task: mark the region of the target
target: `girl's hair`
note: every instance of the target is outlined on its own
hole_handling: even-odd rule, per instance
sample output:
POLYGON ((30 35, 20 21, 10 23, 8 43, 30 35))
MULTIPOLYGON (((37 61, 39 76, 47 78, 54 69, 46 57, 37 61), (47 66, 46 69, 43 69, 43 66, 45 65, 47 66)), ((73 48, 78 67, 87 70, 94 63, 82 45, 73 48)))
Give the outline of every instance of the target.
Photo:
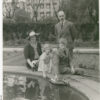
POLYGON ((43 47, 43 51, 44 53, 46 49, 49 49, 51 52, 51 47, 49 42, 46 42, 43 47))

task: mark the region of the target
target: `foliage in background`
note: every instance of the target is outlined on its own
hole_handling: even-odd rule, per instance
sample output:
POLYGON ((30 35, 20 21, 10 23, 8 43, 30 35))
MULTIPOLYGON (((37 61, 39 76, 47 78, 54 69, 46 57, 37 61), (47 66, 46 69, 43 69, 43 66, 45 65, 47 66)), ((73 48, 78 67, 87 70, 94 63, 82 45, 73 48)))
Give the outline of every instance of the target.
POLYGON ((99 10, 99 5, 98 0, 69 0, 65 1, 67 0, 62 0, 61 7, 60 5, 60 10, 64 10, 65 14, 66 12, 66 17, 67 19, 72 21, 73 22, 77 24, 78 29, 80 32, 79 34, 81 39, 82 38, 84 40, 91 39, 92 40, 97 40, 95 39, 99 38, 99 34, 98 29, 99 31, 99 26, 98 22, 99 24, 99 18, 98 20, 99 13, 98 8, 99 10), (88 37, 87 36, 87 35, 89 36, 90 33, 90 37, 88 37), (88 38, 86 39, 84 38, 87 37, 88 38))
MULTIPOLYGON (((4 23, 3 24, 3 37, 4 41, 13 40, 19 40, 24 39, 26 38, 29 31, 32 30, 33 30, 40 33, 40 40, 43 41, 47 41, 47 40, 51 41, 55 41, 56 35, 55 37, 54 30, 54 26, 58 21, 57 15, 57 11, 54 10, 55 16, 56 17, 48 17, 37 21, 37 18, 34 19, 36 19, 35 23, 34 21, 30 19, 29 14, 23 9, 17 9, 16 11, 16 5, 14 1, 13 4, 13 14, 10 14, 10 11, 8 11, 8 17, 3 19, 4 23)), ((77 34, 78 38, 78 40, 83 41, 98 41, 99 39, 99 31, 98 14, 98 0, 61 0, 61 5, 59 6, 59 10, 64 10, 67 19, 75 23, 76 28, 78 32, 77 34)), ((34 6, 34 4, 30 4, 33 6, 34 6)), ((52 0, 52 4, 53 2, 53 0, 52 0)), ((54 9, 56 8, 54 7, 53 7, 54 9)), ((35 13, 37 11, 36 9, 35 13)), ((10 6, 9 4, 8 6, 10 6)), ((36 15, 35 17, 37 17, 36 15)), ((38 10, 38 7, 37 8, 38 10)))
POLYGON ((33 31, 40 33, 40 39, 41 41, 45 41, 50 40, 50 37, 54 36, 55 39, 54 32, 54 25, 52 22, 51 24, 49 23, 44 24, 46 23, 12 23, 14 24, 10 23, 8 24, 4 23, 3 26, 3 37, 4 41, 10 40, 10 39, 14 40, 18 39, 16 40, 20 39, 24 39, 27 38, 28 34, 31 30, 35 30, 33 31))
MULTIPOLYGON (((14 22, 7 23, 3 23, 3 37, 4 41, 7 41, 11 39, 12 40, 17 40, 15 39, 19 40, 27 38, 28 34, 31 30, 33 30, 39 33, 40 33, 40 41, 47 41, 47 40, 51 41, 55 41, 56 37, 54 30, 54 27, 56 22, 56 20, 54 24, 53 22, 51 23, 47 21, 45 22, 44 20, 43 22, 35 23, 12 23, 14 22)), ((91 34, 92 34, 93 24, 88 24, 84 25, 79 26, 81 27, 83 27, 87 29, 83 30, 83 28, 80 28, 82 29, 78 30, 77 26, 80 27, 78 26, 80 25, 76 25, 76 27, 78 31, 77 36, 78 36, 78 40, 79 39, 82 41, 90 41, 92 37, 91 34), (81 33, 81 38, 80 36, 81 33)), ((96 42, 98 40, 98 36, 97 38, 95 36, 96 40, 95 38, 96 42)))

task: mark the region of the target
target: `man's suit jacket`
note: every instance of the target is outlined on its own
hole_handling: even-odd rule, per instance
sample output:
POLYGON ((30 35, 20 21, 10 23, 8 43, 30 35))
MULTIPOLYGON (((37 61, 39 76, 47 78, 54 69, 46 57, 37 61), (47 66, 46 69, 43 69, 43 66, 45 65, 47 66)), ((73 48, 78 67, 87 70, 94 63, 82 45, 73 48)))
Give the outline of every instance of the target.
POLYGON ((69 48, 73 48, 74 45, 73 44, 75 38, 76 32, 76 31, 75 27, 73 23, 67 20, 66 19, 63 25, 63 26, 62 28, 60 21, 59 23, 55 25, 55 33, 57 37, 57 41, 61 38, 66 38, 68 43, 69 48))

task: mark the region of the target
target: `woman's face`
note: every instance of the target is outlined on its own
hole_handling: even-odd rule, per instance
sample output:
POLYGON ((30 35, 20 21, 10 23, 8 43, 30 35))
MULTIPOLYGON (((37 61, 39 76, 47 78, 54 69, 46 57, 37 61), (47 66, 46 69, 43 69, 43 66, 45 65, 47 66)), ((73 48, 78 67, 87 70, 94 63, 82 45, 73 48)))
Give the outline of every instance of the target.
POLYGON ((37 42, 36 41, 36 36, 34 36, 30 38, 30 42, 33 43, 37 42))

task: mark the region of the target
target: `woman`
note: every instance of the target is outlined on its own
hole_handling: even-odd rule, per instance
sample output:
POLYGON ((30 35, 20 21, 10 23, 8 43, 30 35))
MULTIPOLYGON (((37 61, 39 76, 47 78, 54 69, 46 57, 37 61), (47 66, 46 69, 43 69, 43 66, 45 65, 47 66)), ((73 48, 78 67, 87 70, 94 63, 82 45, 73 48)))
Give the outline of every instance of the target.
POLYGON ((37 41, 37 37, 38 33, 36 33, 33 31, 32 30, 29 34, 29 38, 28 36, 29 41, 27 45, 25 46, 24 50, 24 54, 26 61, 27 68, 34 70, 32 71, 37 71, 38 67, 37 66, 38 59, 42 52, 40 43, 37 41))

